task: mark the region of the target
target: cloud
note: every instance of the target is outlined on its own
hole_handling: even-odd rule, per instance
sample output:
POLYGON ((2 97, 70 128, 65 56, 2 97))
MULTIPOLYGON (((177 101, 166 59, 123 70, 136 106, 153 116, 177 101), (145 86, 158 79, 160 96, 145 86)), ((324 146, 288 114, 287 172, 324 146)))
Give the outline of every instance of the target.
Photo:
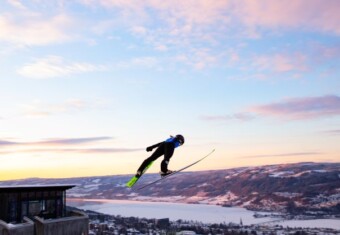
POLYGON ((313 31, 324 32, 340 35, 340 17, 338 13, 338 10, 340 6, 340 2, 336 0, 329 0, 326 5, 322 0, 297 0, 293 2, 288 0, 280 1, 273 1, 269 0, 259 1, 254 0, 240 1, 234 0, 236 17, 240 19, 244 24, 246 26, 252 28, 257 27, 275 29, 301 29, 313 31))
POLYGON ((145 21, 152 19, 151 14, 155 15, 160 19, 170 25, 176 26, 180 24, 193 27, 195 25, 207 25, 219 19, 220 20, 225 17, 223 13, 229 4, 229 1, 219 0, 212 2, 208 0, 189 0, 184 2, 179 0, 167 1, 161 1, 149 0, 136 2, 132 0, 121 1, 117 0, 108 1, 104 0, 78 0, 87 6, 96 5, 96 6, 100 5, 108 9, 120 11, 121 16, 132 20, 145 21), (129 18, 134 15, 134 18, 129 18))
POLYGON ((21 11, 16 14, 2 14, 0 17, 0 41, 3 41, 14 44, 34 46, 39 46, 51 44, 58 44, 73 40, 75 37, 72 32, 72 30, 76 24, 74 20, 65 14, 61 14, 47 17, 41 14, 37 13, 28 12, 24 11, 24 12, 21 11))
POLYGON ((87 147, 90 145, 99 144, 97 143, 104 144, 101 142, 109 141, 113 139, 113 137, 103 136, 98 136, 96 137, 67 138, 58 138, 44 139, 37 141, 17 141, 2 139, 0 139, 0 146, 2 150, 0 151, 0 155, 20 154, 43 153, 65 153, 88 154, 101 154, 124 153, 145 150, 140 148, 119 148, 91 147, 87 147))
POLYGON ((30 146, 34 145, 45 146, 59 146, 72 145, 76 145, 92 143, 101 141, 110 140, 112 139, 112 137, 100 136, 98 137, 94 137, 74 138, 65 138, 47 139, 38 141, 30 142, 19 142, 15 141, 1 140, 0 138, 0 146, 4 146, 2 147, 9 146, 9 147, 16 146, 30 146))
POLYGON ((251 107, 250 111, 259 115, 274 117, 279 118, 295 120, 298 119, 312 119, 326 117, 335 116, 340 115, 340 97, 335 95, 329 95, 327 96, 314 97, 294 98, 288 99, 283 101, 270 104, 251 107))
POLYGON ((302 30, 314 32, 321 32, 340 35, 340 18, 338 11, 340 5, 339 1, 335 0, 327 1, 327 4, 320 0, 297 0, 293 2, 288 0, 280 1, 262 0, 264 1, 248 0, 243 1, 233 0, 233 8, 231 13, 235 21, 239 21, 243 26, 243 30, 247 32, 249 36, 258 37, 259 30, 273 29, 274 30, 302 30))
MULTIPOLYGON (((305 78, 311 74, 331 78, 339 71, 337 64, 339 63, 340 49, 338 43, 328 44, 310 41, 300 46, 298 52, 292 50, 291 45, 284 45, 280 48, 275 49, 275 52, 268 52, 254 53, 246 58, 243 54, 241 59, 236 56, 236 63, 232 61, 233 59, 229 59, 229 67, 238 69, 241 74, 247 71, 251 71, 244 75, 238 75, 232 79, 254 79, 261 80, 270 79, 305 78)), ((237 53, 242 54, 242 49, 237 53)), ((230 53, 234 53, 232 49, 230 53)))
POLYGON ((18 144, 15 142, 5 140, 0 140, 0 146, 10 146, 18 144))
POLYGON ((117 152, 121 153, 128 152, 132 152, 144 150, 145 149, 137 148, 91 148, 89 149, 80 149, 76 150, 77 152, 82 153, 92 154, 97 153, 103 154, 107 153, 108 154, 113 153, 117 153, 117 152))
POLYGON ((202 116, 201 119, 207 121, 220 122, 236 120, 241 121, 249 121, 255 118, 254 117, 254 116, 249 113, 234 113, 236 114, 226 115, 217 115, 213 116, 205 115, 207 116, 202 116))
POLYGON ((297 152, 295 153, 287 153, 271 154, 257 155, 243 156, 239 158, 264 158, 281 157, 291 157, 302 156, 319 155, 323 153, 317 152, 297 152))
POLYGON ((0 155, 18 154, 37 153, 67 153, 88 154, 106 154, 119 153, 123 153, 139 151, 143 150, 145 149, 131 148, 132 149, 126 148, 38 148, 32 149, 19 149, 14 150, 0 151, 0 155))
POLYGON ((109 1, 103 0, 98 1, 92 0, 80 0, 79 2, 88 6, 101 6, 117 13, 126 20, 136 24, 136 17, 141 24, 156 26, 150 22, 156 22, 164 28, 172 35, 177 36, 190 33, 202 36, 202 31, 206 30, 211 26, 215 26, 216 30, 226 29, 235 29, 236 24, 245 32, 251 32, 255 36, 258 28, 265 29, 301 29, 313 31, 320 31, 340 35, 340 18, 338 11, 340 3, 336 0, 329 0, 326 5, 323 0, 297 0, 293 2, 288 0, 280 1, 262 0, 264 1, 248 0, 232 0, 228 1, 222 0, 188 0, 183 2, 179 0, 167 1, 162 1, 148 0, 136 2, 131 0, 122 1, 116 0, 109 1))
POLYGON ((300 71, 304 71, 308 70, 308 63, 307 65, 308 60, 306 56, 298 53, 294 55, 282 54, 267 55, 257 56, 253 59, 252 65, 258 70, 262 71, 264 70, 277 72, 282 73, 280 72, 300 71))
POLYGON ((79 138, 75 138, 57 139, 53 139, 43 140, 39 142, 34 143, 34 142, 30 144, 49 145, 47 146, 56 145, 75 145, 89 143, 112 139, 112 137, 107 137, 103 136, 105 137, 93 137, 79 138))
POLYGON ((20 9, 26 9, 26 7, 18 0, 7 0, 8 3, 14 7, 20 9))
MULTIPOLYGON (((256 116, 265 116, 277 118, 281 119, 296 120, 315 119, 319 118, 335 116, 340 115, 340 97, 335 95, 329 95, 327 96, 314 97, 294 98, 286 99, 286 100, 274 103, 263 105, 259 105, 250 107, 247 112, 240 112, 232 114, 222 115, 204 115, 200 117, 203 121, 218 122, 224 122, 236 120, 241 121, 250 121, 256 118, 256 116)), ((331 130, 323 133, 334 134, 338 134, 340 130, 331 130)))
POLYGON ((112 68, 122 69, 126 69, 135 68, 133 69, 140 68, 144 68, 148 69, 152 68, 156 68, 160 65, 159 61, 160 60, 155 57, 149 57, 145 56, 147 57, 136 57, 128 60, 117 62, 113 66, 112 68))
MULTIPOLYGON (((165 52, 170 51, 181 52, 179 58, 182 53, 190 56, 184 61, 180 61, 196 69, 203 69, 209 66, 216 61, 215 52, 202 52, 207 48, 202 49, 202 42, 207 42, 215 45, 218 40, 217 34, 224 37, 225 33, 221 29, 229 17, 224 12, 229 3, 228 1, 220 0, 216 0, 212 2, 207 0, 189 0, 184 2, 179 0, 169 1, 159 1, 149 0, 136 2, 128 0, 124 1, 108 1, 80 0, 80 2, 87 6, 100 6, 114 13, 116 17, 132 36, 136 37, 159 52, 165 52)), ((112 32, 113 26, 108 27, 100 27, 102 31, 112 32)))
POLYGON ((340 35, 340 18, 338 11, 340 4, 338 0, 328 0, 326 5, 323 0, 297 0, 292 3, 288 0, 280 1, 232 0, 228 1, 222 0, 191 0, 183 1, 179 0, 167 1, 148 0, 142 1, 124 0, 79 0, 72 4, 66 4, 62 1, 40 4, 32 4, 16 0, 9 0, 6 4, 12 6, 12 12, 2 12, 0 19, 0 40, 11 43, 37 46, 62 43, 78 39, 83 33, 82 37, 87 37, 84 32, 89 33, 100 34, 121 28, 130 29, 130 33, 140 36, 157 48, 157 45, 163 45, 162 49, 181 44, 187 46, 199 41, 205 41, 213 44, 225 37, 235 36, 258 37, 261 33, 271 30, 299 30, 323 32, 340 35), (80 18, 81 14, 68 15, 64 12, 71 13, 73 10, 84 6, 89 9, 82 8, 91 14, 94 8, 104 11, 110 11, 109 17, 94 17, 80 18))
POLYGON ((338 129, 334 130, 332 130, 322 131, 321 133, 334 136, 336 135, 340 135, 340 130, 338 129))
POLYGON ((67 113, 89 109, 96 107, 100 107, 102 105, 100 101, 96 101, 92 103, 87 102, 83 100, 77 99, 70 99, 60 103, 42 103, 44 102, 38 100, 33 102, 34 103, 22 105, 23 111, 24 116, 30 118, 41 118, 46 117, 51 115, 67 113))
POLYGON ((152 57, 138 57, 133 59, 132 58, 131 64, 135 66, 145 67, 150 68, 155 67, 157 65, 158 61, 156 58, 152 57))
POLYGON ((74 63, 66 62, 62 57, 56 56, 48 56, 41 59, 37 59, 34 63, 27 64, 18 70, 18 74, 26 77, 38 79, 44 79, 58 77, 63 77, 74 74, 90 72, 98 71, 102 71, 107 68, 103 65, 97 65, 86 63, 72 62, 74 63))
POLYGON ((0 139, 0 147, 3 149, 0 151, 0 155, 20 154, 37 153, 66 153, 89 154, 102 154, 123 153, 144 150, 139 148, 116 148, 94 147, 86 147, 86 146, 103 142, 104 141, 108 141, 113 139, 112 137, 104 136, 99 136, 95 137, 71 138, 62 138, 44 139, 37 141, 14 141, 10 140, 0 139))
MULTIPOLYGON (((146 0, 137 2, 130 0, 123 1, 117 0, 81 0, 71 3, 60 1, 56 3, 32 4, 16 0, 10 0, 7 5, 15 6, 16 12, 11 8, 12 12, 1 12, 0 21, 0 41, 8 42, 12 46, 23 45, 38 46, 65 43, 76 40, 89 43, 93 45, 99 45, 102 40, 108 40, 113 37, 125 37, 116 40, 123 45, 138 48, 152 48, 158 53, 162 55, 164 64, 175 63, 180 63, 197 70, 201 70, 218 66, 239 69, 242 78, 254 76, 241 74, 246 70, 251 71, 255 69, 261 78, 270 76, 265 71, 281 73, 290 72, 296 72, 301 73, 314 68, 313 61, 319 60, 319 56, 307 54, 299 48, 286 44, 282 50, 289 51, 294 50, 300 52, 290 53, 284 53, 262 54, 268 53, 269 47, 259 53, 255 47, 250 48, 255 41, 249 41, 248 48, 237 48, 238 42, 244 43, 246 39, 255 35, 259 37, 272 36, 276 38, 289 35, 284 33, 291 31, 309 31, 340 35, 340 20, 336 10, 339 5, 339 1, 329 0, 328 5, 320 0, 298 0, 291 3, 286 0, 282 1, 224 0, 192 0, 182 1, 178 0, 168 1, 146 0), (87 14, 79 14, 73 9, 81 9, 87 14), (254 51, 263 55, 248 54, 249 50, 254 51), (232 49, 236 50, 231 53, 227 53, 232 49), (137 37, 132 39, 127 37, 137 37)), ((106 70, 108 65, 94 64, 83 62, 69 62, 59 57, 49 56, 26 64, 17 71, 20 75, 31 78, 42 79, 61 77, 77 74, 106 70)), ((159 59, 146 58, 140 66, 151 68, 159 67, 159 59)), ((139 61, 123 61, 118 64, 125 68, 139 61)), ((318 37, 310 40, 320 41, 318 37)))
MULTIPOLYGON (((241 50, 228 55, 221 52, 226 52, 235 46, 235 38, 240 41, 254 37, 264 37, 270 34, 277 36, 290 31, 318 32, 330 34, 340 35, 340 17, 337 11, 340 4, 338 0, 332 0, 327 4, 320 0, 298 0, 292 3, 287 0, 281 1, 232 0, 228 1, 222 0, 192 0, 182 1, 178 0, 168 1, 147 0, 137 2, 130 0, 123 1, 115 0, 108 1, 102 0, 79 0, 82 5, 93 7, 100 7, 116 15, 130 34, 159 52, 175 52, 176 54, 171 56, 175 63, 181 63, 187 65, 196 70, 201 70, 215 66, 225 64, 227 60, 231 61, 233 69, 241 63, 243 68, 253 67, 261 72, 266 71, 281 73, 286 72, 305 72, 313 68, 313 61, 317 60, 318 56, 310 55, 303 52, 289 53, 277 53, 270 55, 255 56, 251 55, 244 55, 241 50)), ((110 33, 118 26, 112 22, 104 23, 105 27, 99 27, 102 33, 110 33)), ((293 47, 283 48, 290 51, 293 47)), ((300 74, 293 75, 298 77, 300 74)))
POLYGON ((212 67, 217 64, 219 60, 222 56, 220 53, 213 53, 210 49, 206 48, 198 48, 196 49, 192 49, 190 53, 176 55, 175 59, 178 63, 179 62, 186 64, 197 70, 201 70, 207 68, 212 67))
POLYGON ((140 35, 142 36, 147 35, 147 30, 148 32, 147 28, 146 28, 142 26, 133 26, 130 30, 133 34, 140 35))

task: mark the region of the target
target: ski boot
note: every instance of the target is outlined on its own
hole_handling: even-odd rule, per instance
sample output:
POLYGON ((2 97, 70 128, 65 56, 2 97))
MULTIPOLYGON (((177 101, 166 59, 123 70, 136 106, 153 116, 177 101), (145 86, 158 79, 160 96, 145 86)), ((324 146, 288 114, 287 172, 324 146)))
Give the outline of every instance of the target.
POLYGON ((136 178, 140 178, 142 174, 142 172, 141 171, 137 171, 136 175, 135 176, 136 178))
POLYGON ((166 172, 161 171, 160 173, 161 177, 164 177, 170 174, 174 173, 175 172, 171 170, 167 170, 166 172))

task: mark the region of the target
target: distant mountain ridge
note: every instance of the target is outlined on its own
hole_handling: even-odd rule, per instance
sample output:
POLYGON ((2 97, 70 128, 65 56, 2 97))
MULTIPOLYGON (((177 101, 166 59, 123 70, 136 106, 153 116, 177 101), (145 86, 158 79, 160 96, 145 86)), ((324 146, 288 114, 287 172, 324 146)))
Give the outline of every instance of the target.
MULTIPOLYGON (((340 215, 340 163, 297 163, 251 167, 245 167, 232 169, 179 173, 159 183, 141 190, 137 190, 126 188, 125 184, 132 175, 123 175, 54 179, 45 179, 35 178, 0 182, 0 185, 69 184, 74 184, 78 186, 66 192, 69 198, 104 199, 114 199, 156 201, 214 204, 224 206, 239 206, 255 210, 277 211, 294 213, 327 214, 340 215)), ((159 174, 145 174, 136 185, 141 185, 159 178, 159 174)))

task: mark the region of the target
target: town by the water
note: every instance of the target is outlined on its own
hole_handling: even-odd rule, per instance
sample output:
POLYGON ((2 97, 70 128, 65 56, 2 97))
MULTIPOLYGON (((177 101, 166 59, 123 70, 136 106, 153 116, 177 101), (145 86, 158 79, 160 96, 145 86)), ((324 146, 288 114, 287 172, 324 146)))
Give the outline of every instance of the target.
POLYGON ((89 235, 118 235, 122 234, 133 235, 160 235, 164 234, 171 235, 193 235, 197 234, 212 235, 244 235, 248 234, 257 235, 303 235, 307 234, 324 235, 340 235, 340 231, 338 230, 327 228, 294 228, 283 226, 270 224, 270 223, 258 225, 243 225, 241 218, 239 223, 219 223, 207 224, 195 221, 178 220, 172 221, 167 218, 161 219, 152 219, 133 217, 127 217, 108 215, 92 211, 85 211, 90 220, 90 228, 89 235))

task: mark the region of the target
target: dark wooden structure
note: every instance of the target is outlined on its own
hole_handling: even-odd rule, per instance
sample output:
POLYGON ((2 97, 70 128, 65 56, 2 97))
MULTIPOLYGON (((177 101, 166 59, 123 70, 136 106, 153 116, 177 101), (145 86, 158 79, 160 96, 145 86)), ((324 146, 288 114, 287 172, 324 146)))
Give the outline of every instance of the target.
POLYGON ((49 219, 60 218, 66 216, 66 190, 74 187, 76 185, 34 185, 32 186, 0 186, 0 219, 8 223, 21 223, 24 216, 31 218, 38 216, 45 219, 49 219))

